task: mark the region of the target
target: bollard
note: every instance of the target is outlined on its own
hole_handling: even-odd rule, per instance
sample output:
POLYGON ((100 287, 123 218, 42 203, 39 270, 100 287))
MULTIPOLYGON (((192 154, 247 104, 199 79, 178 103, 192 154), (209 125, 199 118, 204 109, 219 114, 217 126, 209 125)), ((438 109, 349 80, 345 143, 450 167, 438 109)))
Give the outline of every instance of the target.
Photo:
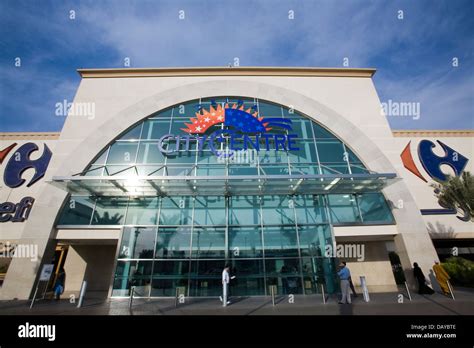
POLYGON ((409 289, 407 282, 405 280, 405 286, 408 296, 409 300, 412 301, 411 295, 409 289))
POLYGON ((450 283, 448 279, 447 282, 447 284, 450 291, 451 296, 453 300, 455 300, 454 293, 450 283))
POLYGON ((326 304, 326 298, 324 290, 324 284, 321 284, 321 291, 323 300, 323 304, 326 304))
POLYGON ((80 295, 77 307, 78 308, 82 307, 83 301, 87 286, 87 281, 83 281, 81 287, 80 291, 80 295))
POLYGON ((176 287, 175 302, 175 309, 178 305, 179 295, 179 289, 180 288, 176 287))
POLYGON ((39 285, 38 283, 32 300, 30 307, 30 309, 33 307, 36 297, 38 290, 39 285))
POLYGON ((360 276, 361 288, 362 286, 364 301, 369 303, 370 299, 368 290, 365 276, 360 276))
POLYGON ((129 302, 129 309, 131 309, 132 308, 134 295, 135 290, 135 286, 132 286, 131 288, 129 302))
POLYGON ((272 301, 272 305, 275 306, 275 286, 271 285, 273 286, 270 286, 271 292, 272 301))

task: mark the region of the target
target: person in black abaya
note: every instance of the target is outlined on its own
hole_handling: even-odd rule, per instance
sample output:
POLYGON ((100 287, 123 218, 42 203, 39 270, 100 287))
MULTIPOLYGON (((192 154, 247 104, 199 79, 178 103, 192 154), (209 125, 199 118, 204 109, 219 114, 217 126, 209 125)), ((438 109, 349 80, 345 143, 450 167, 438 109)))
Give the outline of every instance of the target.
POLYGON ((419 294, 430 294, 430 295, 434 293, 434 290, 429 287, 426 283, 426 279, 421 269, 415 261, 414 265, 413 273, 414 271, 414 276, 416 279, 418 283, 419 294))

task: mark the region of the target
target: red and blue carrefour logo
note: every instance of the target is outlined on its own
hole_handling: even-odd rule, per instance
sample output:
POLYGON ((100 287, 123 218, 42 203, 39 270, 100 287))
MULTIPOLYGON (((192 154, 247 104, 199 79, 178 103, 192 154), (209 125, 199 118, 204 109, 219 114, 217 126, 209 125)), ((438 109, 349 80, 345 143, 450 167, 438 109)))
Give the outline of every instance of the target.
MULTIPOLYGON (((24 172, 29 169, 34 169, 34 175, 26 186, 30 187, 44 176, 52 156, 52 153, 45 143, 42 155, 38 158, 34 160, 30 159, 30 155, 34 152, 40 149, 35 143, 28 142, 20 146, 11 156, 5 167, 3 180, 5 185, 13 189, 19 187, 27 181, 22 177, 24 172)), ((28 218, 34 202, 34 198, 28 196, 22 198, 19 203, 7 202, 0 203, 0 223, 9 222, 23 222, 28 218)), ((0 163, 1 165, 9 153, 18 145, 15 143, 0 151, 0 163)))
MULTIPOLYGON (((438 143, 444 151, 444 156, 439 156, 433 152, 433 148, 437 145, 431 141, 427 140, 421 140, 418 146, 418 158, 427 175, 434 180, 438 182, 445 182, 449 177, 441 171, 441 166, 446 165, 451 168, 456 176, 460 176, 467 165, 468 159, 464 156, 439 140, 438 143)), ((400 155, 405 168, 424 181, 428 182, 424 175, 420 171, 416 165, 410 150, 411 141, 410 141, 400 155)), ((455 207, 442 205, 442 203, 438 202, 444 209, 421 209, 422 215, 456 214, 457 211, 455 207)), ((464 217, 457 217, 463 221, 469 221, 469 216, 468 212, 464 212, 464 217)))
MULTIPOLYGON (((428 140, 421 140, 418 146, 418 157, 426 173, 434 180, 439 182, 443 182, 447 180, 447 175, 441 171, 441 165, 447 165, 452 168, 456 176, 460 176, 467 164, 468 160, 466 157, 440 141, 437 141, 444 151, 445 152, 444 156, 439 156, 434 153, 433 149, 436 145, 432 142, 428 140)), ((428 182, 418 169, 413 159, 410 148, 411 142, 409 142, 401 154, 402 161, 406 169, 407 169, 424 181, 428 182)))

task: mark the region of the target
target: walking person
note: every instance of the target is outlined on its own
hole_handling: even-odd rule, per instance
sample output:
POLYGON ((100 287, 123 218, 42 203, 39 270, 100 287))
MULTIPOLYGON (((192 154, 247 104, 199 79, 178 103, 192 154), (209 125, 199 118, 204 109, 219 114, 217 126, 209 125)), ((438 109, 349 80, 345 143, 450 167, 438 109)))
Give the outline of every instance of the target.
POLYGON ((434 273, 444 295, 450 295, 450 290, 448 285, 448 281, 450 278, 449 274, 446 271, 441 264, 437 261, 436 260, 434 266, 433 264, 433 269, 434 273))
POLYGON ((351 304, 351 300, 350 287, 349 280, 351 276, 350 271, 345 264, 345 262, 341 262, 340 266, 341 268, 337 273, 340 278, 340 283, 342 295, 341 301, 337 302, 340 304, 351 304))
MULTIPOLYGON (((349 282, 350 288, 355 298, 356 297, 358 296, 355 290, 355 288, 353 284, 351 276, 349 278, 349 282)), ((346 266, 346 262, 344 260, 343 262, 341 262, 345 265, 343 266, 346 266)))
POLYGON ((434 290, 429 287, 426 283, 426 279, 421 269, 418 264, 416 262, 412 265, 414 266, 413 270, 415 279, 417 280, 418 284, 418 290, 419 294, 428 294, 430 295, 434 293, 434 290))
MULTIPOLYGON (((229 276, 230 266, 226 264, 222 273, 222 278, 223 292, 221 297, 220 295, 220 299, 223 304, 224 308, 225 307, 230 303, 228 296, 229 296, 229 285, 231 277, 229 276)), ((236 277, 232 277, 233 280, 236 277)))
POLYGON ((61 268, 60 273, 59 271, 53 290, 54 288, 54 296, 55 300, 60 300, 60 296, 64 291, 65 283, 65 279, 66 275, 64 269, 61 268))

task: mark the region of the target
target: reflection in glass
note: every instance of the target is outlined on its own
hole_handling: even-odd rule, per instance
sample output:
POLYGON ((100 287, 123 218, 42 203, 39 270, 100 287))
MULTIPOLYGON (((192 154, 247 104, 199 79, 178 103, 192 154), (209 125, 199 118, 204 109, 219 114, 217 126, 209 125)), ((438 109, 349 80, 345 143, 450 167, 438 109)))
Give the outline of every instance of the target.
POLYGON ((125 224, 130 225, 155 225, 157 219, 159 199, 157 197, 153 198, 131 198, 128 205, 126 221, 125 224))
POLYGON ((123 223, 128 198, 120 197, 98 197, 96 201, 96 205, 91 224, 94 225, 119 225, 123 223))
POLYGON ((296 231, 296 226, 268 226, 264 228, 264 237, 265 253, 265 257, 280 257, 278 256, 294 257, 298 256, 298 247, 296 231))
POLYGON ((230 257, 235 258, 249 258, 262 257, 262 241, 261 230, 259 226, 253 227, 229 227, 229 249, 230 257))
POLYGON ((194 227, 193 233, 192 248, 192 258, 224 258, 226 253, 225 252, 225 228, 201 227, 194 227))
POLYGON ((89 197, 73 196, 68 200, 67 200, 62 211, 58 224, 61 225, 88 225, 91 219, 95 201, 89 197))
POLYGON ((155 239, 156 233, 156 228, 135 227, 126 227, 123 231, 122 239, 121 244, 119 251, 119 259, 149 259, 153 258, 153 247, 155 239))
POLYGON ((332 222, 335 224, 339 223, 352 222, 360 222, 360 215, 358 211, 357 203, 354 195, 346 194, 333 194, 329 195, 328 194, 329 208, 332 222))
POLYGON ((189 258, 190 254, 191 227, 185 226, 179 226, 175 227, 159 227, 158 232, 156 244, 155 258, 165 259, 176 258, 180 259, 189 258))

